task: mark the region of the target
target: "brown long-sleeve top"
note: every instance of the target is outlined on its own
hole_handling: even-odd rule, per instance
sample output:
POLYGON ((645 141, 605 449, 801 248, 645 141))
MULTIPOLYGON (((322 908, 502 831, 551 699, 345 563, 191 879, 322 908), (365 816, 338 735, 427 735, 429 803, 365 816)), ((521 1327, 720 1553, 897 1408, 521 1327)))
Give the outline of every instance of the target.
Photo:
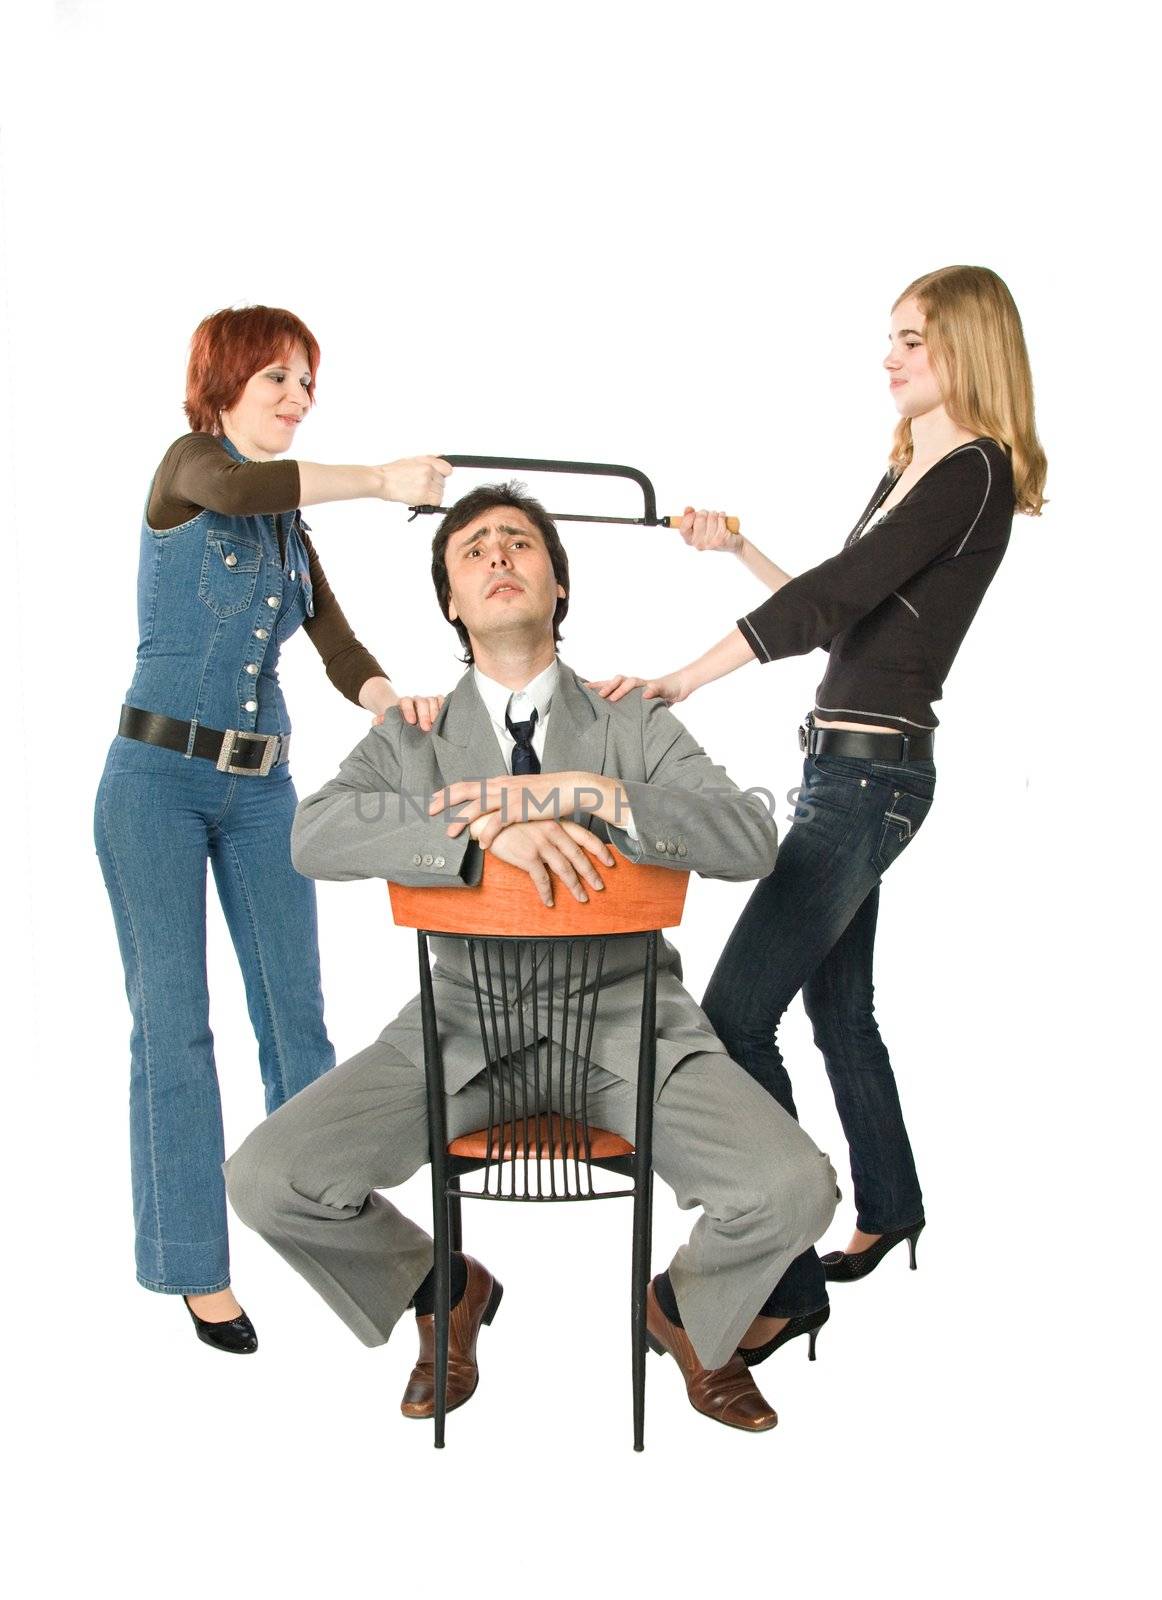
MULTIPOLYGON (((281 516, 297 509, 300 492, 299 466, 296 460, 235 461, 214 435, 193 432, 174 441, 163 458, 155 475, 147 509, 147 521, 159 532, 177 527, 206 509, 228 516, 273 516, 281 548, 285 542, 281 516)), ((354 634, 328 582, 306 527, 301 525, 313 591, 314 615, 305 619, 304 629, 323 661, 329 679, 343 695, 358 705, 359 690, 369 677, 387 676, 378 662, 354 634)))

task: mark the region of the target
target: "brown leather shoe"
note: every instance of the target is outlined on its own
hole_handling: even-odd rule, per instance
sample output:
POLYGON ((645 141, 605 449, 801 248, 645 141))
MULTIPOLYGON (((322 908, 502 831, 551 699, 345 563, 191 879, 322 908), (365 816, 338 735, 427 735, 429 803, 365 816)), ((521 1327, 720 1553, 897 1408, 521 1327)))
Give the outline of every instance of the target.
POLYGON ((686 1383, 688 1397, 695 1410, 725 1425, 748 1431, 765 1431, 777 1426, 777 1415, 758 1389, 748 1367, 736 1352, 725 1366, 709 1370, 702 1366, 684 1329, 671 1323, 657 1302, 653 1281, 647 1288, 646 1305, 647 1342, 657 1354, 669 1353, 679 1366, 686 1383))
MULTIPOLYGON (((476 1358, 476 1344, 480 1326, 491 1323, 501 1300, 503 1288, 482 1265, 466 1255, 467 1283, 461 1299, 452 1309, 450 1317, 446 1410, 451 1411, 464 1404, 476 1390, 479 1376, 476 1358)), ((412 1418, 432 1418, 435 1407, 435 1314, 416 1317, 420 1338, 419 1358, 410 1376, 401 1404, 402 1415, 412 1418)))

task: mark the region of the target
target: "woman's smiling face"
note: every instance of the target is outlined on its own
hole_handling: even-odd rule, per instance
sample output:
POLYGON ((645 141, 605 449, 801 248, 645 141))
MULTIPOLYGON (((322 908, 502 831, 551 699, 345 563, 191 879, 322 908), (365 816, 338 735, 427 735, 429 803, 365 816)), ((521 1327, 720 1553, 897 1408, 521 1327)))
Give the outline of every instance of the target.
POLYGON ((235 404, 221 415, 224 431, 243 455, 256 460, 269 459, 286 451, 293 441, 297 427, 312 405, 310 368, 306 350, 302 344, 297 344, 277 359, 262 368, 249 379, 235 404))
POLYGON ((889 352, 884 361, 890 380, 890 390, 900 416, 910 418, 924 415, 943 404, 943 397, 938 380, 930 364, 928 348, 924 338, 925 316, 917 300, 911 296, 899 304, 892 313, 889 352))

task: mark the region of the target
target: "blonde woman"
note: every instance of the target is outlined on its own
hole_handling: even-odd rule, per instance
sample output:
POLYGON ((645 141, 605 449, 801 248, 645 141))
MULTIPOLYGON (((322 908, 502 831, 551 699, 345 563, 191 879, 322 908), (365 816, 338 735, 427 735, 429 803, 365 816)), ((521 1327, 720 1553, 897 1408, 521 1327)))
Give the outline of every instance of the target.
MULTIPOLYGON (((728 532, 721 514, 687 511, 681 532, 695 548, 733 551, 773 594, 703 656, 677 671, 647 682, 643 694, 672 704, 742 666, 827 648, 831 658, 799 740, 805 754, 803 785, 793 824, 770 876, 758 884, 720 958, 702 1005, 732 1055, 793 1115, 792 1087, 775 1040, 778 1022, 801 989, 849 1145, 856 1213, 856 1228, 846 1251, 801 1256, 775 1286, 743 1357, 753 1365, 792 1337, 815 1333, 828 1314, 825 1282, 864 1278, 897 1243, 907 1241, 913 1268, 916 1240, 924 1224, 923 1201, 890 1063, 872 1008, 872 961, 881 879, 922 827, 935 795, 933 703, 1007 547, 1014 512, 1039 515, 1047 466, 1035 429, 1031 375, 1019 314, 1005 283, 989 269, 956 265, 927 274, 908 285, 892 307, 889 351, 884 362, 898 417, 887 470, 841 551, 794 579, 739 535, 728 532)), ((619 676, 595 687, 614 700, 643 681, 619 676)))

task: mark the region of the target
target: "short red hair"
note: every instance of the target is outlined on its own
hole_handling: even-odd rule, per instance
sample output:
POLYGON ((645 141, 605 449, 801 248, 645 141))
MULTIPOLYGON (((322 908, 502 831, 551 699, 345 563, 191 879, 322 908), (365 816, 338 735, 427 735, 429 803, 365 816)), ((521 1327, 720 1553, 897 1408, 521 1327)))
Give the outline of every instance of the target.
POLYGON ((187 374, 185 408, 192 431, 221 434, 220 413, 235 405, 250 377, 286 355, 300 342, 306 349, 311 378, 311 399, 315 397, 315 381, 321 350, 313 334, 297 316, 284 309, 257 305, 236 309, 223 309, 203 319, 192 336, 187 374))

